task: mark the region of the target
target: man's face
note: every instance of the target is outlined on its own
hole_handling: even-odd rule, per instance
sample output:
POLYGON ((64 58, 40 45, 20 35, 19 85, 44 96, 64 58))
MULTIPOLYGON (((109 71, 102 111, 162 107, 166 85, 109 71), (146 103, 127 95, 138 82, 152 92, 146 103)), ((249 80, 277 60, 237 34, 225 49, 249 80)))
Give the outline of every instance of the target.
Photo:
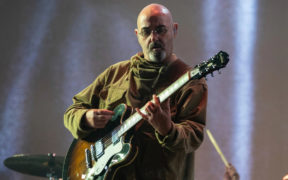
POLYGON ((170 17, 166 15, 157 15, 153 16, 143 16, 139 18, 138 23, 138 29, 135 30, 138 40, 139 43, 142 48, 144 54, 144 58, 150 61, 156 62, 160 62, 170 58, 172 54, 173 50, 173 42, 175 34, 177 29, 177 25, 172 23, 170 17))

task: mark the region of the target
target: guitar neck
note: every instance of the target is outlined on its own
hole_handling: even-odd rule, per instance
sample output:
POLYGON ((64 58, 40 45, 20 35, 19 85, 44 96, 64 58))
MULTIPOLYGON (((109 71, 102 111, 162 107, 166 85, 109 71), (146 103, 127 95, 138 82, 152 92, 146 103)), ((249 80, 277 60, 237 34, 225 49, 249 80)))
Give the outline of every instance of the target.
MULTIPOLYGON (((159 94, 158 93, 158 97, 160 102, 161 103, 171 96, 171 95, 179 89, 191 79, 195 79, 197 75, 198 73, 199 75, 199 70, 200 69, 196 68, 191 71, 189 71, 183 75, 177 80, 167 88, 159 94)), ((126 120, 120 125, 114 129, 114 131, 112 132, 112 143, 115 139, 115 141, 120 137, 126 132, 138 123, 142 118, 137 112, 136 112, 126 120), (116 137, 113 138, 113 135, 114 136, 116 137)), ((145 110, 145 106, 143 106, 140 110, 143 114, 147 114, 147 112, 145 110)), ((153 102, 154 102, 154 100, 150 100, 153 102)))

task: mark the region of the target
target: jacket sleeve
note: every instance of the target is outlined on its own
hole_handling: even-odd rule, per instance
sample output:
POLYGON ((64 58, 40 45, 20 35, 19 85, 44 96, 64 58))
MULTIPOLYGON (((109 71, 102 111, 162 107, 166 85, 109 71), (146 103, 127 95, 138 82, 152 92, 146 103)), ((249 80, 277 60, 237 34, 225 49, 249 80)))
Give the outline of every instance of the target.
POLYGON ((81 139, 87 137, 91 132, 96 130, 84 128, 82 123, 86 113, 89 109, 95 108, 95 109, 99 108, 99 100, 100 102, 99 94, 101 90, 105 84, 106 74, 108 70, 108 69, 101 74, 97 77, 95 81, 79 93, 73 97, 73 104, 69 107, 68 108, 64 114, 64 123, 65 127, 69 130, 76 139, 81 138, 81 139))
POLYGON ((172 129, 169 134, 163 137, 158 132, 154 132, 159 143, 164 147, 172 151, 183 151, 187 153, 194 151, 199 147, 203 140, 204 136, 204 130, 206 118, 206 112, 207 100, 208 92, 206 83, 204 79, 199 80, 195 80, 191 81, 187 84, 176 94, 175 102, 175 116, 172 116, 173 124, 172 129))

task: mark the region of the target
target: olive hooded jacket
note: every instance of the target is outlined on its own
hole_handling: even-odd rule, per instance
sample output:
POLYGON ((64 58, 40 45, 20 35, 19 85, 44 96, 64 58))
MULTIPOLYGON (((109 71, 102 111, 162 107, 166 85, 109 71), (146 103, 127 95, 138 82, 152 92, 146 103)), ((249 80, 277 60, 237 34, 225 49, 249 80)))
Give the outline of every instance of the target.
MULTIPOLYGON (((133 135, 132 145, 139 147, 139 152, 133 162, 118 171, 115 179, 128 180, 191 180, 194 176, 194 152, 200 145, 203 140, 206 115, 207 95, 207 86, 205 80, 203 79, 191 80, 173 94, 170 98, 170 107, 173 124, 172 129, 167 136, 163 137, 147 122, 142 120, 131 130, 133 135)), ((94 82, 82 91, 73 97, 73 103, 67 110, 64 115, 64 123, 75 138, 86 138, 95 130, 83 128, 81 124, 86 112, 92 108, 113 110, 118 104, 123 103, 133 107, 141 107, 147 103, 152 98, 152 94, 158 94, 179 78, 182 75, 191 68, 179 59, 169 64, 153 63, 144 59, 142 54, 138 53, 129 60, 118 63, 111 66, 98 76, 94 82)))

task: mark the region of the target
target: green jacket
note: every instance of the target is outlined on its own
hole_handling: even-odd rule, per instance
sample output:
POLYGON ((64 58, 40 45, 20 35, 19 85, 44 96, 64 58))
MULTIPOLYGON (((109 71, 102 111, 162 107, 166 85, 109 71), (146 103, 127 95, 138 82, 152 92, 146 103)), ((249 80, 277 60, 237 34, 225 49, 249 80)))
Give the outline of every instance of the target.
MULTIPOLYGON (((207 85, 203 78, 199 80, 191 80, 179 90, 174 93, 170 98, 170 106, 172 117, 174 124, 171 131, 167 136, 163 137, 156 132, 146 121, 141 121, 133 131, 133 136, 135 144, 139 147, 139 153, 134 161, 130 165, 123 168, 119 171, 119 179, 134 180, 132 179, 143 180, 161 180, 184 180, 193 179, 194 173, 194 152, 200 145, 203 140, 206 115, 207 95, 207 85)), ((92 130, 83 129, 80 122, 90 108, 113 110, 119 103, 125 103, 133 107, 141 107, 152 98, 152 94, 157 94, 167 87, 189 69, 189 66, 184 63, 179 59, 168 65, 150 63, 143 59, 141 55, 137 54, 129 60, 121 62, 111 66, 98 76, 94 82, 82 91, 73 97, 73 103, 67 110, 64 115, 64 123, 75 138, 84 138, 90 135, 92 130)))

